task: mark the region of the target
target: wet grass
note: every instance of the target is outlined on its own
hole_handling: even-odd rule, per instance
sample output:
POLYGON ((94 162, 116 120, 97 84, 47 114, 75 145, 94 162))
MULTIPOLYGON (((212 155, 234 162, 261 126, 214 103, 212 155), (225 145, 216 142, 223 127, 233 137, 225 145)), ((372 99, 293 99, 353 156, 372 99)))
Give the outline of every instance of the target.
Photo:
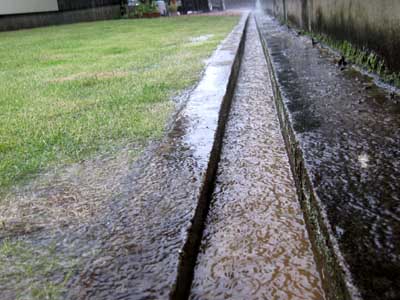
POLYGON ((170 100, 172 95, 194 84, 198 80, 205 60, 238 21, 238 17, 226 16, 199 16, 145 20, 120 20, 78 24, 12 32, 0 33, 0 190, 5 190, 15 184, 27 180, 52 166, 77 162, 97 154, 106 153, 131 142, 139 143, 161 136, 166 122, 173 108, 173 104, 170 100), (206 35, 208 39, 193 43, 192 38, 206 35))
POLYGON ((66 283, 72 274, 77 264, 77 260, 69 260, 68 265, 64 264, 66 260, 62 260, 57 252, 55 246, 39 247, 33 247, 25 242, 6 239, 0 245, 0 284, 3 290, 3 296, 7 296, 10 299, 32 299, 36 300, 51 299, 58 299, 65 292, 64 287, 66 283), (60 274, 57 279, 49 280, 42 280, 51 276, 55 271, 59 271, 60 274), (4 291, 9 291, 9 294, 4 295, 4 291), (22 285, 24 289, 19 289, 22 285))

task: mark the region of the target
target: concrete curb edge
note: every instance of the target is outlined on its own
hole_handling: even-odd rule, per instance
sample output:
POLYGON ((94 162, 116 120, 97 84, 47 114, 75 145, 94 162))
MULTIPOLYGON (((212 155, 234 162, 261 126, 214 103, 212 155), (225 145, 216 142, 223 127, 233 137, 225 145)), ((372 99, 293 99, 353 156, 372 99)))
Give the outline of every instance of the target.
MULTIPOLYGON (((225 87, 220 87, 226 90, 220 107, 217 128, 214 135, 214 140, 206 171, 203 177, 195 213, 190 226, 187 231, 187 237, 180 258, 178 268, 178 272, 175 284, 170 294, 170 299, 187 299, 189 296, 198 252, 200 245, 205 222, 207 215, 211 196, 214 186, 214 181, 220 156, 225 128, 238 75, 243 52, 247 26, 249 18, 249 14, 245 12, 238 24, 231 33, 238 31, 240 35, 239 42, 236 49, 236 53, 230 69, 229 79, 225 87)), ((223 48, 226 40, 219 46, 223 48)))
POLYGON ((304 159, 303 153, 290 120, 289 114, 283 100, 276 74, 266 41, 261 34, 258 23, 256 18, 257 27, 267 63, 271 78, 275 103, 282 133, 285 143, 293 176, 295 181, 298 196, 306 222, 306 226, 310 237, 313 249, 327 299, 332 300, 362 300, 361 295, 354 283, 351 274, 340 249, 327 218, 326 211, 323 204, 320 200, 311 182, 308 169, 304 159))

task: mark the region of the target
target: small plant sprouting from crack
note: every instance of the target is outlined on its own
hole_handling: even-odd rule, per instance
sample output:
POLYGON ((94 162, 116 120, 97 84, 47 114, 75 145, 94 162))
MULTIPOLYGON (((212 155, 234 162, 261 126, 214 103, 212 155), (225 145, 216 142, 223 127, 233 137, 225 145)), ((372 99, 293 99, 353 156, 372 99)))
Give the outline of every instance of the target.
MULTIPOLYGON (((305 35, 309 36, 313 47, 319 44, 323 47, 323 43, 330 48, 339 52, 348 61, 359 66, 363 69, 371 73, 378 75, 382 81, 391 85, 397 88, 400 88, 400 72, 396 72, 389 69, 384 58, 374 51, 365 47, 359 47, 347 40, 336 39, 325 33, 306 30, 301 30, 297 29, 297 35, 305 35)), ((281 25, 285 25, 290 29, 292 29, 292 23, 297 27, 296 23, 295 23, 291 22, 280 16, 277 17, 281 25)))
POLYGON ((359 48, 348 41, 339 41, 322 34, 318 34, 311 32, 303 32, 313 38, 313 45, 320 41, 330 47, 339 51, 348 61, 358 65, 365 69, 369 72, 377 74, 384 82, 391 84, 396 87, 400 87, 400 73, 390 72, 387 67, 384 59, 372 50, 359 48))

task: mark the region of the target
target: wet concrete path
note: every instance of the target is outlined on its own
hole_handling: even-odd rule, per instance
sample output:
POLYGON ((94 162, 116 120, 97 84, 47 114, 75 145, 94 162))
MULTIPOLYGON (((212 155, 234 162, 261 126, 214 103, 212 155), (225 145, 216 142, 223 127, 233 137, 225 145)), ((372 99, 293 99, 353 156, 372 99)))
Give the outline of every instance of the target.
POLYGON ((241 67, 224 138, 222 152, 217 174, 216 184, 196 268, 190 299, 324 299, 320 281, 294 185, 284 144, 278 122, 269 75, 254 20, 251 16, 249 22, 244 53, 241 67))
MULTIPOLYGON (((324 47, 314 46, 309 37, 300 35, 275 21, 266 15, 260 14, 257 19, 262 36, 272 62, 281 96, 278 104, 294 167, 299 186, 303 193, 304 207, 308 212, 322 260, 326 265, 325 273, 328 286, 342 276, 342 272, 334 267, 339 265, 345 272, 347 265, 351 273, 343 273, 345 277, 343 281, 351 289, 350 294, 357 297, 357 291, 353 289, 349 279, 353 279, 364 299, 400 299, 400 111, 399 97, 376 85, 371 78, 350 67, 339 68, 332 52, 324 47), (344 262, 339 252, 343 254, 344 262)), ((333 286, 332 297, 344 297, 333 286)))

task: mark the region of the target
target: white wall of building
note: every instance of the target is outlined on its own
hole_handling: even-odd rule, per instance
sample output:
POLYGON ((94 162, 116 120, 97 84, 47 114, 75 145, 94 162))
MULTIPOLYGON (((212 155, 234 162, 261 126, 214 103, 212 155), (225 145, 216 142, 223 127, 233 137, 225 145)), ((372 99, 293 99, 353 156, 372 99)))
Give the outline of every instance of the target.
POLYGON ((43 12, 54 11, 58 11, 58 5, 57 0, 0 0, 0 15, 19 14, 26 13, 43 12))

